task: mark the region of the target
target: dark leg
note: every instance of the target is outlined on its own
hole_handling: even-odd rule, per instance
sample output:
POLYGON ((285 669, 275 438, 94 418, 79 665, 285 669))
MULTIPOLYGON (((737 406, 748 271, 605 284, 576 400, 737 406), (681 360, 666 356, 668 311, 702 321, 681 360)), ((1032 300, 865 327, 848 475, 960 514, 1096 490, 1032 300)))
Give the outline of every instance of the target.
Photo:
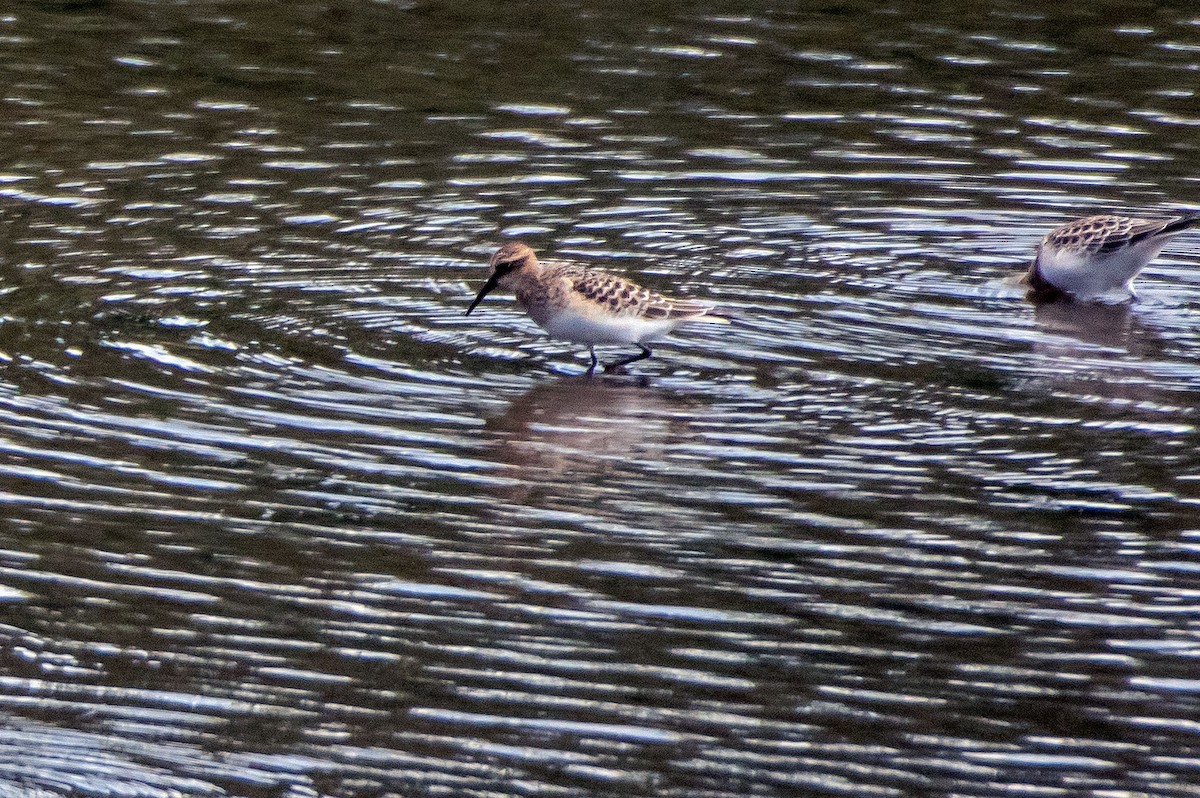
POLYGON ((641 344, 637 344, 642 351, 638 354, 615 362, 606 366, 603 372, 608 373, 617 370, 632 363, 651 357, 652 351, 646 346, 641 344))
POLYGON ((598 364, 598 359, 594 350, 594 346, 588 348, 591 356, 591 361, 590 366, 586 372, 586 376, 592 376, 598 364))

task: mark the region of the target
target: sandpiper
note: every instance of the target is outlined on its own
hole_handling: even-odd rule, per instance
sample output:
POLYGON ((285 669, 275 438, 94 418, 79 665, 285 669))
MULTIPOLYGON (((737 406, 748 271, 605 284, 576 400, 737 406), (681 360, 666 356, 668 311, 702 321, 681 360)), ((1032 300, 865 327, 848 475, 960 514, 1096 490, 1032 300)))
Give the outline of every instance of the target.
POLYGON ((1037 247, 1036 256, 1024 278, 1030 299, 1041 302, 1068 299, 1121 301, 1135 296, 1131 283, 1136 276, 1162 249, 1170 239, 1200 222, 1200 214, 1168 218, 1140 219, 1114 215, 1096 215, 1072 221, 1049 232, 1037 247))
POLYGON ((660 339, 683 323, 695 321, 730 323, 720 311, 702 303, 665 297, 609 272, 569 262, 540 262, 531 248, 524 243, 513 241, 503 245, 491 256, 489 277, 467 309, 467 315, 497 286, 513 288, 518 304, 552 337, 587 345, 591 356, 590 375, 594 372, 598 362, 594 347, 599 344, 633 344, 640 348, 640 353, 605 366, 607 372, 651 356, 652 351, 646 344, 660 339))

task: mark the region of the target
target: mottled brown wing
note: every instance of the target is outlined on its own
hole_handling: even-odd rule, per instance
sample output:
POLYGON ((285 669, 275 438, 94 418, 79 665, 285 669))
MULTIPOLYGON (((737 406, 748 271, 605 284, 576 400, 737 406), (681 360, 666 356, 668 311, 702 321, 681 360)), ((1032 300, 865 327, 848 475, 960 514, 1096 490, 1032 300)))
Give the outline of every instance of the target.
POLYGON ((611 312, 619 315, 639 317, 652 320, 685 318, 702 314, 711 309, 706 305, 688 300, 672 300, 622 277, 599 270, 582 267, 573 267, 564 271, 575 290, 590 300, 606 307, 611 312))
POLYGON ((565 269, 564 274, 569 280, 574 290, 596 304, 606 306, 609 311, 615 313, 623 312, 636 314, 635 309, 647 302, 654 295, 646 289, 624 278, 602 271, 579 266, 565 269))
POLYGON ((643 316, 652 319, 672 319, 687 318, 705 314, 711 310, 710 306, 688 300, 671 300, 656 294, 651 294, 652 300, 647 306, 643 316))
POLYGON ((1164 232, 1170 223, 1175 220, 1158 218, 1159 219, 1128 219, 1128 226, 1122 229, 1120 235, 1106 239, 1099 245, 1098 250, 1102 252, 1109 252, 1145 239, 1154 237, 1164 232))
POLYGON ((1064 225, 1050 232, 1044 239, 1044 244, 1057 249, 1076 249, 1093 252, 1111 244, 1111 248, 1118 248, 1127 238, 1133 219, 1112 215, 1099 215, 1079 219, 1064 225))
POLYGON ((1106 253, 1115 251, 1160 234, 1179 231, 1194 223, 1190 218, 1179 219, 1167 218, 1140 219, 1111 215, 1100 215, 1080 219, 1056 229, 1046 236, 1044 243, 1057 248, 1077 249, 1090 253, 1106 253))

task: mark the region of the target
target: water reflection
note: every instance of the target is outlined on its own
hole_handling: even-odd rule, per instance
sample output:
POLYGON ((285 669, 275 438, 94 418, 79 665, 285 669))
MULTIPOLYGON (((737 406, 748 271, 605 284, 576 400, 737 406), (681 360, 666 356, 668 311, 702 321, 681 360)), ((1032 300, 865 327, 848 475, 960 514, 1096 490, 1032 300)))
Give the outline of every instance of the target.
POLYGON ((1101 303, 1064 301, 1038 304, 1033 307, 1036 324, 1052 339, 1039 341, 1038 350, 1044 354, 1077 357, 1097 347, 1111 347, 1128 351, 1131 345, 1139 349, 1145 345, 1147 336, 1153 337, 1153 332, 1136 323, 1131 303, 1105 304, 1101 303))
POLYGON ((1116 304, 1056 302, 1036 306, 1034 312, 1040 335, 1033 341, 1033 351, 1044 359, 1048 387, 1090 403, 1102 402, 1129 409, 1139 416, 1146 413, 1155 422, 1162 422, 1164 412, 1180 412, 1188 403, 1176 380, 1167 379, 1166 375, 1192 369, 1176 362, 1163 331, 1155 329, 1152 316, 1148 321, 1145 309, 1132 302, 1116 304))
POLYGON ((513 481, 506 498, 518 502, 534 501, 540 484, 574 484, 581 505, 590 505, 599 493, 607 492, 602 477, 626 467, 631 460, 661 460, 668 443, 686 429, 685 402, 665 389, 653 387, 649 378, 619 375, 569 377, 538 385, 510 403, 503 414, 489 421, 483 433, 489 441, 488 456, 505 465, 503 473, 513 481))

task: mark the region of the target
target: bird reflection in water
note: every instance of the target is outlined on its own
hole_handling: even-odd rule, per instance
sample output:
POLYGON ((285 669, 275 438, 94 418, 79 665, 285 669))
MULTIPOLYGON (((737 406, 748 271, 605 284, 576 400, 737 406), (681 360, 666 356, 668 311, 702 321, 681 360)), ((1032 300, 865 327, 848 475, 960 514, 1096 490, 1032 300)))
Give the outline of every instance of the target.
POLYGON ((1103 347, 1118 349, 1137 358, 1157 359, 1164 357, 1170 347, 1161 330, 1157 329, 1147 311, 1128 302, 1115 304, 1083 303, 1069 301, 1037 305, 1034 309, 1034 319, 1040 331, 1055 339, 1042 341, 1035 345, 1035 349, 1044 354, 1079 357, 1095 357, 1095 347, 1103 347))
POLYGON ((1170 359, 1168 343, 1159 332, 1149 327, 1129 303, 1111 304, 1066 302, 1040 305, 1035 308, 1035 320, 1042 335, 1032 343, 1034 351, 1049 361, 1050 382, 1056 390, 1077 396, 1124 404, 1146 403, 1147 408, 1176 405, 1179 401, 1177 392, 1163 383, 1160 373, 1170 359))
POLYGON ((1039 329, 1056 337, 1063 337, 1070 340, 1053 343, 1039 343, 1036 348, 1049 354, 1059 347, 1066 353, 1078 355, 1082 347, 1100 346, 1127 349, 1131 343, 1135 343, 1146 330, 1139 330, 1137 336, 1131 336, 1131 331, 1135 330, 1130 303, 1108 304, 1066 301, 1040 304, 1035 306, 1035 320, 1039 329))
POLYGON ((651 387, 646 380, 621 376, 598 378, 571 377, 537 386, 513 402, 503 415, 488 422, 486 432, 493 443, 489 448, 490 456, 505 466, 504 475, 512 477, 512 485, 503 492, 509 500, 541 503, 538 496, 564 495, 561 487, 567 483, 575 502, 588 499, 590 483, 598 495, 605 487, 595 478, 619 471, 629 460, 661 460, 672 441, 684 435, 690 415, 687 402, 664 390, 651 387))

